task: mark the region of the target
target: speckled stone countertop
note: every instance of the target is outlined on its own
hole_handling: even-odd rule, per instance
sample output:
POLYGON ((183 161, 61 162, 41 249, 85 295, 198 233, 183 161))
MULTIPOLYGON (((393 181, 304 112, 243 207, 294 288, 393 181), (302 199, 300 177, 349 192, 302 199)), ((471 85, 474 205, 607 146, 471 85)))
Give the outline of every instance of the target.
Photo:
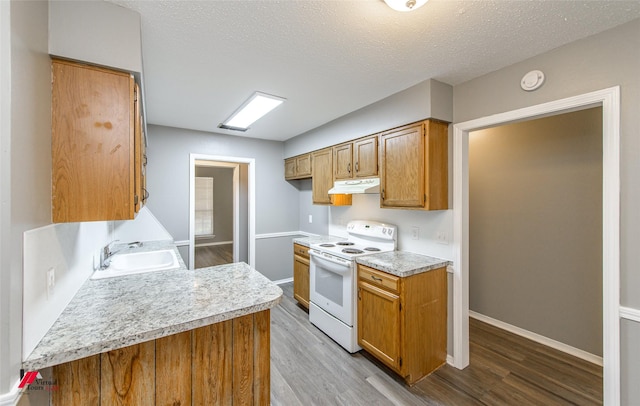
MULTIPOLYGON (((272 308, 282 300, 282 289, 245 263, 228 264, 191 271, 182 266, 178 269, 87 281, 81 288, 61 315, 23 364, 25 370, 36 370, 174 334, 272 308)), ((168 248, 166 243, 146 244, 141 248, 132 249, 128 252, 168 248)))
POLYGON ((423 255, 402 251, 392 251, 383 253, 360 256, 355 259, 357 263, 400 277, 405 277, 452 265, 451 261, 441 259, 423 255))
POLYGON ((293 239, 293 242, 304 246, 308 247, 312 244, 323 243, 327 243, 341 241, 347 239, 341 237, 326 235, 317 235, 319 236, 314 236, 297 238, 293 239))

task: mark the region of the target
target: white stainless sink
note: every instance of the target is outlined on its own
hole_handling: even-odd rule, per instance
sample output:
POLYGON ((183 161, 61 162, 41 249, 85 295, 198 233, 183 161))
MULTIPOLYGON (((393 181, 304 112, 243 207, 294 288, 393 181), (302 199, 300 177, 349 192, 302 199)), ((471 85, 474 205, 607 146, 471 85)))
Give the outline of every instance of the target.
POLYGON ((163 250, 116 254, 111 258, 109 266, 103 270, 98 270, 92 275, 91 279, 97 279, 150 272, 174 269, 180 267, 180 264, 174 250, 170 249, 163 250))

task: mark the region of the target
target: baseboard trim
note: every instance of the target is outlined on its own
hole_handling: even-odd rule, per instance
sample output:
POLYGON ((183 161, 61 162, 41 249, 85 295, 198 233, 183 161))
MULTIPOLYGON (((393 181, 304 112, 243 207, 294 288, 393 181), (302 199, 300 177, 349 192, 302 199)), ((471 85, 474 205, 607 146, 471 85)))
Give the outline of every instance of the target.
POLYGON ((447 353, 446 362, 446 363, 450 365, 455 367, 454 363, 454 359, 452 355, 448 354, 447 353))
POLYGON ((18 380, 13 386, 10 392, 5 393, 0 395, 0 406, 14 406, 18 405, 20 399, 23 393, 23 391, 18 388, 19 382, 18 380))
POLYGON ((585 351, 560 342, 538 334, 521 328, 492 318, 473 311, 469 310, 469 317, 486 323, 523 337, 538 343, 555 349, 592 363, 603 367, 603 358, 585 351))
POLYGON ((640 310, 638 309, 627 307, 620 306, 619 311, 620 317, 629 320, 634 321, 640 323, 640 310))
POLYGON ((222 241, 220 242, 200 243, 196 243, 195 246, 196 248, 201 247, 213 246, 224 245, 232 245, 233 243, 233 241, 222 241))
POLYGON ((291 278, 280 279, 282 280, 271 281, 275 284, 279 285, 287 283, 293 282, 293 277, 289 277, 291 278))
POLYGON ((257 234, 255 238, 258 239, 281 238, 282 237, 291 237, 303 235, 306 236, 312 236, 315 234, 306 233, 308 232, 296 231, 291 231, 287 232, 267 233, 261 234, 257 234))

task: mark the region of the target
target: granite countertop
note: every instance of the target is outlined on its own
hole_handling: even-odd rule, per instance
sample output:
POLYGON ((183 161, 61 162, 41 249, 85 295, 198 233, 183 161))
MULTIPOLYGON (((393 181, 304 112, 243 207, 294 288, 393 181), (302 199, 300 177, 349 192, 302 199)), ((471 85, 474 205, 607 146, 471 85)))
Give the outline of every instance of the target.
POLYGON ((313 236, 297 238, 294 238, 292 242, 308 247, 312 244, 325 243, 330 243, 335 242, 342 241, 346 239, 341 237, 326 235, 320 235, 316 236, 313 236))
MULTIPOLYGON (((205 268, 190 271, 183 265, 178 269, 86 281, 49 331, 23 363, 25 370, 36 370, 174 334, 272 308, 281 301, 283 292, 279 287, 244 262, 205 268)), ((166 244, 146 244, 135 251, 167 248, 166 244)))
POLYGON ((361 256, 356 258, 357 263, 400 277, 406 277, 428 271, 433 270, 452 265, 451 261, 414 253, 402 251, 393 251, 361 256))

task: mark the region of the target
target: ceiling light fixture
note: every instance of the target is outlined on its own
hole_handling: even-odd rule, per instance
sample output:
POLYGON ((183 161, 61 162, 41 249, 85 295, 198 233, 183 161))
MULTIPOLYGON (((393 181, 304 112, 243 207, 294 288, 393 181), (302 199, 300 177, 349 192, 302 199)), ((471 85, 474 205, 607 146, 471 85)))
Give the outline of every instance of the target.
POLYGON ((415 10, 425 4, 429 0, 384 0, 387 5, 391 8, 397 11, 401 11, 403 12, 415 10))
POLYGON ((246 131, 250 125, 284 102, 287 99, 259 92, 254 92, 250 98, 246 101, 226 120, 218 126, 219 128, 240 131, 246 131))

